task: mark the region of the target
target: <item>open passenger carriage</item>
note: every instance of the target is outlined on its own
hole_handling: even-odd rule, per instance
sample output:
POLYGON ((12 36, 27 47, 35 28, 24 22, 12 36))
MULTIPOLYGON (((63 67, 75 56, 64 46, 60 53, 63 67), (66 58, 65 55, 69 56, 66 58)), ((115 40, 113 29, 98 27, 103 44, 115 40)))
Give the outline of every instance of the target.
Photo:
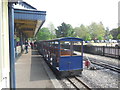
POLYGON ((72 76, 77 75, 82 73, 83 67, 83 40, 79 38, 68 37, 66 38, 62 38, 51 40, 41 41, 37 42, 37 46, 38 50, 43 56, 49 65, 56 73, 57 74, 61 76, 62 77, 68 76, 72 76), (79 47, 75 47, 79 45, 81 46, 79 47))

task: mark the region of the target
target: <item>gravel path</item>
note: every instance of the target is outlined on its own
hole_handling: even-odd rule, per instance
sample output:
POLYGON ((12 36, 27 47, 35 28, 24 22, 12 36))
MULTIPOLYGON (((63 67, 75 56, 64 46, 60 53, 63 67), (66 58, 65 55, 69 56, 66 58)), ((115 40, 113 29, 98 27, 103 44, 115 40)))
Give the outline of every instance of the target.
POLYGON ((90 87, 95 88, 118 88, 118 83, 120 83, 119 81, 120 81, 119 77, 117 76, 120 75, 120 74, 117 73, 109 70, 107 69, 95 70, 91 70, 84 68, 82 75, 82 77, 78 77, 81 79, 89 85, 90 87))
MULTIPOLYGON (((95 88, 119 88, 120 86, 120 73, 115 72, 108 69, 106 69, 102 67, 99 66, 100 70, 91 70, 87 69, 84 65, 84 69, 82 73, 82 77, 79 77, 84 81, 90 85, 90 87, 95 88)), ((120 67, 120 60, 112 58, 106 57, 103 56, 95 55, 84 53, 84 57, 87 56, 88 58, 92 58, 95 59, 99 61, 101 61, 108 64, 113 65, 120 67)))

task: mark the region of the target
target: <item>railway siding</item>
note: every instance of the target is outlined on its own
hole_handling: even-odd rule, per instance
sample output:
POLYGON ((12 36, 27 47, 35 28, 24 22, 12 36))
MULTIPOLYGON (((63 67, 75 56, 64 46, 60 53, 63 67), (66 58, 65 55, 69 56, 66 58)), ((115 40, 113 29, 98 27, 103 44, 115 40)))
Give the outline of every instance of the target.
POLYGON ((84 55, 84 59, 87 57, 93 60, 106 63, 107 64, 114 65, 112 66, 120 67, 120 60, 118 59, 107 57, 98 55, 94 55, 85 53, 82 55, 84 55))
MULTIPOLYGON (((98 66, 96 66, 100 69, 96 70, 90 70, 85 67, 84 68, 82 75, 82 77, 78 77, 85 82, 90 86, 93 88, 111 88, 115 89, 113 88, 118 89, 119 87, 119 79, 120 81, 119 77, 120 73, 119 73, 112 71, 109 69, 98 66)), ((93 59, 95 61, 99 62, 103 62, 109 65, 112 65, 118 67, 120 66, 120 60, 108 57, 101 56, 97 55, 88 54, 84 53, 84 58, 85 60, 86 56, 91 60, 93 59)))

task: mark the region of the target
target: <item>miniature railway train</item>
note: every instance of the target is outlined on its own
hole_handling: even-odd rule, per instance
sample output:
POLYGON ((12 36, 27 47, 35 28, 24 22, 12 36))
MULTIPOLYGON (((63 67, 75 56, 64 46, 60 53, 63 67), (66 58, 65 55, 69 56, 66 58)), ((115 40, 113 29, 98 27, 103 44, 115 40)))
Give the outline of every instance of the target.
POLYGON ((52 69, 52 70, 56 72, 54 73, 62 77, 71 76, 77 75, 82 73, 83 67, 83 40, 79 38, 67 37, 66 38, 62 38, 51 40, 38 41, 37 44, 37 48, 39 52, 43 57, 47 63, 52 69), (78 45, 80 45, 79 52, 77 51, 75 51, 75 47, 76 43, 78 45))

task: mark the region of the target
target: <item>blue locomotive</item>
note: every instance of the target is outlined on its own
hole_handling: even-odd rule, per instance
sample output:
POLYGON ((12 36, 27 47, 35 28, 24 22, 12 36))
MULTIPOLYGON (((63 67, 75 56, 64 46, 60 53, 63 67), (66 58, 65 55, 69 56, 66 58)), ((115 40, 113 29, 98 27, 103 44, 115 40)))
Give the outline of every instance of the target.
POLYGON ((72 76, 77 75, 82 73, 83 67, 83 39, 71 37, 68 37, 64 38, 60 38, 52 40, 46 40, 37 42, 37 48, 40 53, 40 55, 41 53, 48 64, 53 70, 58 75, 62 77, 68 76, 72 76), (78 47, 79 44, 79 49, 78 47))

